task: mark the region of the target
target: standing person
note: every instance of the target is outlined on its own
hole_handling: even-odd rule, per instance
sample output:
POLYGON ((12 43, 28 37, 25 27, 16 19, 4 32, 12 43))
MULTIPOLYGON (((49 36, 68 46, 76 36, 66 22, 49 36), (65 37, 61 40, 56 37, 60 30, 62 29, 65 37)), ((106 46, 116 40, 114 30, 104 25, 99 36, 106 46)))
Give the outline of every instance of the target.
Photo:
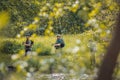
POLYGON ((88 46, 90 50, 90 57, 91 65, 94 66, 96 65, 95 55, 97 48, 96 47, 96 43, 91 40, 89 40, 89 42, 88 46))
POLYGON ((62 39, 60 34, 58 34, 57 37, 56 44, 55 42, 54 47, 56 48, 56 52, 58 50, 60 50, 61 53, 63 51, 61 50, 65 45, 64 40, 62 39))
POLYGON ((34 41, 30 40, 30 34, 27 34, 26 36, 26 40, 27 41, 23 42, 23 44, 25 47, 25 55, 26 57, 28 53, 32 51, 32 48, 33 42, 34 41))

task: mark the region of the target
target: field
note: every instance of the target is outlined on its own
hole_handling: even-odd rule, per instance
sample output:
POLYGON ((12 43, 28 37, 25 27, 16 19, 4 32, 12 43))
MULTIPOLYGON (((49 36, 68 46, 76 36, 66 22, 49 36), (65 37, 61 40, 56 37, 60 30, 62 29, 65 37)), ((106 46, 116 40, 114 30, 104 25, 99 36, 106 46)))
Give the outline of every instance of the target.
MULTIPOLYGON (((30 39, 34 41, 33 50, 32 54, 28 55, 28 57, 24 57, 24 49, 21 43, 25 40, 25 38, 21 38, 11 39, 12 38, 6 39, 4 37, 3 41, 7 41, 8 40, 12 42, 12 40, 15 44, 19 44, 22 46, 17 46, 17 48, 20 48, 18 53, 10 53, 12 54, 4 53, 5 54, 1 53, 1 54, 3 57, 0 61, 6 64, 6 66, 11 65, 15 65, 13 66, 17 67, 17 72, 22 72, 25 74, 27 74, 33 67, 33 71, 36 70, 37 70, 37 75, 40 74, 60 73, 69 74, 75 74, 77 75, 73 77, 79 76, 83 74, 88 75, 94 75, 95 77, 94 70, 97 69, 100 65, 100 63, 105 51, 104 49, 105 49, 107 42, 101 41, 95 41, 95 37, 89 31, 82 34, 66 35, 62 35, 62 39, 63 38, 65 42, 65 46, 62 50, 62 53, 55 53, 55 49, 52 45, 56 40, 56 36, 50 36, 52 37, 44 36, 40 36, 34 37, 33 35, 30 39), (92 48, 96 49, 93 51, 89 50, 92 48), (90 42, 91 39, 94 42, 90 42), (94 61, 95 58, 95 63, 94 61), (28 72, 25 71, 27 70, 28 72), (93 58, 93 62, 92 60, 93 58), (84 37, 85 36, 87 37, 84 37), (26 64, 28 65, 25 65, 26 64), (22 67, 24 68, 21 68, 22 67)), ((5 47, 8 48, 8 47, 9 46, 5 47)))
MULTIPOLYGON (((97 77, 97 74, 107 50, 113 34, 114 33, 114 29, 116 25, 116 19, 119 14, 120 7, 116 0, 103 0, 105 1, 97 0, 42 0, 1 0, 0 3, 0 56, 0 80, 38 80, 92 80, 97 77), (30 38, 34 43, 32 46, 32 51, 25 57, 25 46, 30 44, 24 44, 26 39, 25 36, 29 34, 31 36, 30 38), (53 45, 56 41, 56 34, 61 34, 63 39, 65 43, 65 47, 59 49, 55 49, 53 45), (57 79, 59 78, 65 78, 63 79, 57 79)), ((119 58, 117 63, 116 61, 116 66, 113 73, 113 78, 116 80, 120 80, 120 71, 119 58)), ((111 67, 115 65, 112 61, 116 60, 112 57, 105 62, 111 63, 111 67)), ((103 73, 110 71, 109 68, 104 67, 103 71, 108 69, 109 70, 103 73)), ((112 56, 109 53, 108 57, 112 56)), ((112 55, 116 56, 117 54, 112 55)), ((113 50, 113 54, 115 51, 113 50)), ((104 76, 104 78, 106 77, 108 76, 104 76)))

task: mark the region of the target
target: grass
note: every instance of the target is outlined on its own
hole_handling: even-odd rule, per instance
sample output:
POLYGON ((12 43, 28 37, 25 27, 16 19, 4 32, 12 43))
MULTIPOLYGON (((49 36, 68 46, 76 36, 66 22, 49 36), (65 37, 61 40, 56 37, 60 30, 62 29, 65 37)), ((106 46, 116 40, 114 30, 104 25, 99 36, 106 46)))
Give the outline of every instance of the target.
POLYGON ((11 55, 7 55, 4 53, 0 53, 0 63, 5 62, 6 63, 10 63, 10 62, 11 58, 10 60, 11 55))
MULTIPOLYGON (((78 54, 79 58, 89 58, 90 56, 90 52, 88 46, 89 40, 91 39, 95 40, 93 39, 93 35, 90 35, 93 33, 86 32, 82 34, 68 35, 64 35, 62 36, 65 42, 65 47, 63 49, 64 53, 69 53, 73 52, 74 53, 76 48, 79 47, 79 51, 77 52, 79 55, 78 54)), ((50 48, 53 53, 54 51, 53 45, 52 47, 51 44, 55 43, 56 39, 56 36, 49 36, 51 37, 43 36, 38 36, 36 37, 32 37, 30 38, 34 41, 34 45, 41 43, 44 47, 45 48, 50 48)), ((0 53, 1 55, 0 62, 6 62, 10 63, 8 62, 10 59, 10 55, 7 55, 0 53)), ((104 52, 103 46, 104 46, 103 44, 98 42, 96 45, 97 45, 98 49, 96 55, 97 53, 97 56, 104 52)), ((3 38, 3 40, 7 40, 6 39, 10 40, 14 40, 21 44, 24 40, 25 42, 25 38, 15 38, 17 39, 13 38, 3 38)), ((41 56, 44 57, 46 56, 41 56)))
MULTIPOLYGON (((91 74, 94 73, 93 70, 94 69, 90 67, 90 53, 91 53, 88 46, 89 42, 89 40, 93 40, 93 42, 97 42, 96 43, 97 51, 95 52, 96 54, 96 60, 99 65, 100 63, 101 59, 100 55, 104 53, 105 49, 104 48, 104 42, 100 41, 100 39, 99 39, 96 41, 94 39, 93 35, 90 35, 93 33, 86 32, 82 34, 70 35, 64 35, 62 36, 65 42, 65 47, 63 49, 63 53, 61 57, 56 56, 56 54, 49 55, 45 56, 35 56, 31 58, 33 59, 28 58, 24 58, 18 59, 18 61, 22 60, 27 62, 27 59, 30 59, 31 64, 34 66, 36 65, 37 67, 37 62, 39 63, 41 67, 40 68, 40 72, 38 73, 46 72, 44 73, 48 73, 51 72, 47 70, 49 70, 49 66, 51 65, 50 60, 55 60, 54 65, 53 63, 55 70, 55 72, 64 72, 62 68, 69 70, 65 72, 72 73, 69 71, 74 71, 78 74, 82 74, 82 69, 88 72, 84 72, 86 73, 91 74), (44 64, 45 63, 47 64, 44 64)), ((36 44, 41 44, 43 45, 39 48, 44 47, 40 50, 43 50, 43 48, 48 49, 46 48, 50 48, 52 53, 53 51, 54 53, 54 47, 50 45, 54 43, 55 43, 56 39, 56 36, 46 37, 48 36, 39 36, 35 37, 31 37, 31 41, 32 39, 34 42, 34 46, 38 45, 36 44)), ((12 62, 12 60, 10 60, 10 55, 3 54, 1 53, 2 57, 1 55, 0 62, 4 62, 8 64, 12 62)), ((24 40, 25 42, 25 38, 21 37, 23 38, 15 38, 17 39, 13 38, 10 39, 6 38, 9 40, 14 40, 21 44, 24 40)), ((3 40, 6 40, 4 37, 3 40)))

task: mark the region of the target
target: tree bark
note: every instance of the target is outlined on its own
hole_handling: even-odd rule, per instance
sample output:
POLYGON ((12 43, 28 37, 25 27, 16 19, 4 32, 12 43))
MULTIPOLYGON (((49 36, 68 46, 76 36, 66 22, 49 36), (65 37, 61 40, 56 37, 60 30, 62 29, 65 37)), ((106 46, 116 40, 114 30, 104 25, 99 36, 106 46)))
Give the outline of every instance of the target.
POLYGON ((120 50, 120 11, 116 21, 117 22, 115 28, 112 40, 111 41, 110 45, 103 60, 103 62, 98 73, 98 76, 96 80, 114 80, 112 79, 112 75, 113 75, 117 60, 120 50))

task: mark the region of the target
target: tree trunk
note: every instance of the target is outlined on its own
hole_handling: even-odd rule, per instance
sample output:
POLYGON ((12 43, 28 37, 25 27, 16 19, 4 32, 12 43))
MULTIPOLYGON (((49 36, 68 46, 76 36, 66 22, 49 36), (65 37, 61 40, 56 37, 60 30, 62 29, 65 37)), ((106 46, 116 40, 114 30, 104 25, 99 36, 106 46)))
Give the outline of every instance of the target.
POLYGON ((95 80, 114 80, 112 79, 112 75, 113 75, 116 64, 120 49, 120 11, 119 14, 117 18, 117 19, 116 23, 117 21, 115 28, 112 40, 111 41, 110 45, 103 60, 103 62, 100 68, 100 70, 98 74, 98 78, 95 80))

